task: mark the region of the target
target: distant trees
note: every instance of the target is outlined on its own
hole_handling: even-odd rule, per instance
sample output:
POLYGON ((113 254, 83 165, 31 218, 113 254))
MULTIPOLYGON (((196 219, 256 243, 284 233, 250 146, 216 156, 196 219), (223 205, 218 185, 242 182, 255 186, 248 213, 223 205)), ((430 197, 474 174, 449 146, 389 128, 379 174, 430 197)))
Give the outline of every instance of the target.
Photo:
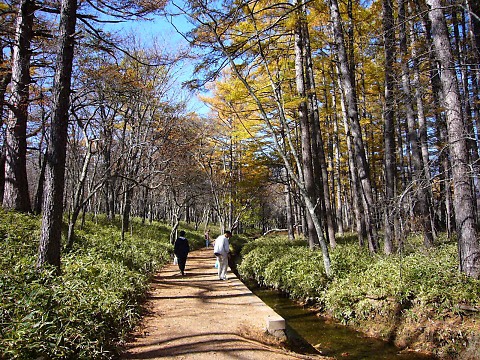
MULTIPOLYGON (((158 156, 150 145, 160 138, 150 135, 164 125, 154 125, 160 108, 176 116, 181 110, 154 102, 148 104, 152 98, 161 99, 162 95, 143 92, 139 86, 130 86, 137 82, 148 89, 152 82, 167 89, 172 82, 164 77, 144 79, 132 77, 128 74, 131 70, 126 70, 124 84, 129 93, 124 92, 124 103, 128 98, 136 107, 114 107, 114 111, 122 110, 123 124, 123 145, 120 163, 129 172, 115 173, 110 163, 105 174, 98 175, 98 161, 94 159, 100 146, 100 137, 95 135, 97 128, 91 125, 107 105, 101 101, 90 105, 89 110, 93 110, 89 118, 82 118, 84 107, 78 105, 78 92, 72 97, 72 74, 87 70, 81 67, 81 61, 75 63, 74 44, 103 50, 103 54, 112 53, 113 48, 120 48, 120 44, 113 45, 104 33, 89 22, 96 22, 96 16, 83 13, 92 10, 83 4, 77 13, 77 1, 63 1, 59 8, 54 4, 42 6, 42 14, 61 14, 56 54, 53 60, 55 71, 53 75, 46 66, 52 61, 46 41, 35 40, 39 51, 32 51, 34 36, 52 37, 53 31, 45 31, 38 20, 34 23, 35 13, 38 7, 37 2, 25 0, 18 3, 15 32, 2 32, 2 122, 8 113, 7 132, 4 143, 6 164, 5 173, 7 181, 3 198, 3 206, 14 210, 31 211, 31 195, 28 188, 28 178, 38 180, 37 195, 35 199, 35 211, 43 211, 43 220, 37 267, 41 268, 47 264, 60 268, 61 234, 64 207, 70 204, 70 220, 67 247, 73 245, 75 223, 81 210, 85 211, 87 204, 91 205, 96 193, 107 183, 120 179, 124 198, 122 220, 128 229, 132 188, 145 184, 156 170, 149 167, 158 156), (5 67, 4 48, 8 45, 10 35, 12 39, 12 66, 10 71, 5 67), (34 171, 33 153, 27 152, 29 135, 31 137, 30 150, 45 151, 45 156, 40 156, 38 172, 34 171), (76 167, 76 163, 69 163, 73 159, 81 162, 78 178, 70 178, 71 172, 65 177, 66 164, 76 167), (81 19, 83 32, 91 35, 81 39, 77 37, 77 19, 81 19), (67 157, 69 150, 82 152, 86 148, 85 157, 67 157), (134 134, 133 143, 126 142, 126 134, 134 134), (27 128, 35 123, 39 126, 28 134, 27 128), (79 134, 81 139, 76 148, 72 147, 79 138, 69 138, 79 134), (65 191, 65 183, 73 185, 65 191), (29 114, 29 110, 35 109, 35 115, 29 114), (52 84, 48 77, 52 75, 54 79, 52 84), (35 54, 35 62, 30 61, 35 54), (32 74, 38 76, 34 81, 32 74), (43 207, 39 206, 43 198, 43 207), (104 46, 97 46, 104 41, 104 46), (30 90, 36 85, 35 91, 30 90)), ((162 4, 147 7, 133 2, 119 2, 113 7, 105 2, 94 10, 122 19, 140 18, 147 14, 158 10, 162 4)), ((168 74, 166 62, 156 60, 155 66, 145 65, 144 69, 154 70, 159 74, 168 74)), ((2 2, 2 22, 7 23, 12 16, 14 7, 9 8, 2 2)), ((107 123, 106 133, 115 134, 114 123, 107 123)), ((135 63, 140 63, 141 54, 130 64, 132 71, 135 63)), ((134 59, 135 55, 123 56, 126 61, 134 59)), ((45 15, 42 20, 55 20, 45 15)), ((79 85, 75 77, 74 87, 79 85)), ((118 212, 116 207, 110 214, 118 212)))
POLYGON ((255 118, 250 104, 243 101, 249 98, 245 90, 237 80, 230 84, 230 74, 224 74, 226 82, 219 78, 211 98, 201 98, 210 106, 212 115, 208 125, 203 128, 205 132, 199 142, 195 153, 197 162, 209 187, 211 202, 210 206, 218 223, 223 230, 232 229, 241 231, 243 226, 262 226, 271 219, 262 219, 262 206, 260 202, 269 181, 269 165, 264 154, 265 136, 261 133, 262 129, 261 122, 255 118))
POLYGON ((439 230, 458 237, 460 270, 473 277, 480 277, 478 229, 479 184, 480 49, 477 2, 451 2, 447 8, 440 0, 382 0, 369 2, 293 1, 282 3, 260 0, 206 3, 193 0, 175 8, 196 25, 186 36, 199 52, 198 77, 188 83, 197 88, 211 80, 211 97, 205 99, 213 111, 206 120, 189 112, 174 90, 176 58, 168 57, 165 51, 102 31, 97 14, 117 20, 137 19, 156 12, 165 5, 136 1, 104 2, 94 9, 87 3, 64 0, 63 7, 26 0, 1 4, 0 108, 3 150, 0 165, 5 162, 3 206, 13 210, 43 212, 39 267, 48 263, 60 267, 61 223, 66 208, 69 226, 67 248, 75 246, 75 227, 84 212, 103 213, 112 221, 121 218, 124 237, 131 228, 131 216, 169 221, 175 231, 180 221, 214 222, 225 228, 259 227, 266 231, 275 225, 287 229, 291 238, 303 231, 311 248, 321 247, 327 273, 330 267, 329 248, 336 246, 335 234, 355 230, 361 246, 388 254, 404 248, 407 233, 421 232, 424 247, 437 246, 439 230), (44 30, 57 22, 60 13, 60 32, 44 30), (53 42, 61 45, 55 56, 51 52, 53 42))

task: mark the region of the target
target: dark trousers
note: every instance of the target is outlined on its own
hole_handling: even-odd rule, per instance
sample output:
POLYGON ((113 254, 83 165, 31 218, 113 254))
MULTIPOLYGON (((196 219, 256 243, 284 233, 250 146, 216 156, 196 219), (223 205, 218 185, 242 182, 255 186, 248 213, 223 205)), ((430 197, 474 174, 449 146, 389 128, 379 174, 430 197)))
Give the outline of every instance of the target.
POLYGON ((182 274, 184 274, 184 272, 186 264, 187 257, 177 257, 178 265, 179 268, 182 274))

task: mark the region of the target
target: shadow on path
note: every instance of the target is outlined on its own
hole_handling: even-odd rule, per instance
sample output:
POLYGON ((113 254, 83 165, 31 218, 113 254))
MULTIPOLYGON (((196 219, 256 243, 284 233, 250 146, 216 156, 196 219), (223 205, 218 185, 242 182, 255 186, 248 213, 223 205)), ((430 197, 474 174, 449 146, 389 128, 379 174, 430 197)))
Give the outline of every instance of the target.
POLYGON ((212 249, 203 249, 192 252, 187 261, 186 276, 180 275, 177 265, 169 264, 154 278, 146 306, 148 311, 142 325, 136 332, 132 341, 127 344, 123 359, 266 359, 270 360, 283 359, 322 359, 323 357, 292 353, 282 348, 280 341, 265 334, 266 322, 267 317, 276 315, 274 311, 266 305, 229 271, 229 280, 223 281, 219 280, 214 266, 215 260, 212 249))

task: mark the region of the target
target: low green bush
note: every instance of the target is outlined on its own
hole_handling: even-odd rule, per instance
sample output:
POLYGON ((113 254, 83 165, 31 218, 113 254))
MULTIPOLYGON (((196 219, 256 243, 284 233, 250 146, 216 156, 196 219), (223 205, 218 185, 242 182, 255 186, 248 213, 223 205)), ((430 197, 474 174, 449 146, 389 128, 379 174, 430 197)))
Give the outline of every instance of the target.
POLYGON ((323 267, 323 259, 319 250, 311 251, 307 248, 305 243, 288 241, 285 237, 257 239, 247 244, 242 251, 242 261, 238 267, 241 277, 255 280, 261 285, 278 289, 297 299, 314 299, 319 306, 343 323, 354 322, 374 316, 374 312, 380 314, 392 312, 391 302, 405 308, 412 302, 421 305, 425 310, 434 311, 439 317, 448 311, 459 311, 457 304, 466 304, 472 306, 480 306, 480 281, 469 278, 458 272, 457 248, 455 244, 445 242, 427 252, 411 248, 407 253, 387 256, 372 254, 366 249, 361 249, 356 243, 340 241, 338 246, 330 252, 332 276, 327 279, 323 267), (388 300, 377 302, 374 306, 369 299, 388 300))
POLYGON ((119 227, 101 218, 86 222, 85 227, 77 230, 76 242, 71 252, 62 255, 62 274, 55 277, 53 269, 37 272, 35 266, 39 232, 39 219, 33 216, 5 212, 0 210, 0 250, 4 255, 0 261, 0 359, 33 359, 37 358, 52 359, 108 359, 114 357, 118 347, 137 322, 141 314, 141 301, 144 297, 152 274, 171 259, 172 246, 168 242, 169 229, 154 224, 145 226, 136 221, 133 226, 139 230, 121 240, 119 227))
POLYGON ((323 259, 320 252, 316 251, 312 251, 307 248, 305 241, 291 241, 285 238, 276 236, 257 240, 248 243, 242 250, 242 261, 238 268, 240 275, 244 278, 249 279, 253 279, 261 285, 281 290, 287 293, 292 297, 302 299, 317 297, 317 290, 326 287, 327 279, 323 266, 323 259))

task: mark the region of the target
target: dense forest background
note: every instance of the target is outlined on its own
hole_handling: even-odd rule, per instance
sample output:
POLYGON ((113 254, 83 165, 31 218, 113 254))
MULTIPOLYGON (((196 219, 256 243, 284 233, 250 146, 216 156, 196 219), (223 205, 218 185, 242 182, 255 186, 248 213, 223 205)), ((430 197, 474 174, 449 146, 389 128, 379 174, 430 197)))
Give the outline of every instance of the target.
POLYGON ((369 1, 192 1, 164 3, 144 1, 79 1, 44 2, 24 0, 0 2, 1 39, 0 106, 2 141, 0 192, 4 209, 43 214, 37 267, 61 264, 61 225, 65 215, 68 222, 67 251, 74 244, 76 225, 85 213, 103 213, 110 219, 121 216, 123 233, 128 232, 131 216, 172 223, 172 240, 180 219, 206 227, 211 223, 240 232, 250 228, 262 230, 285 229, 291 238, 305 234, 311 248, 320 247, 327 275, 330 270, 330 250, 336 246, 336 234, 356 232, 359 246, 388 254, 401 250, 409 232, 422 233, 424 249, 435 248, 440 231, 458 240, 459 270, 476 279, 480 274, 480 251, 478 238, 479 178, 480 4, 471 0, 369 1), (129 21, 144 21, 162 15, 175 26, 176 16, 188 19, 191 28, 181 34, 191 44, 189 49, 167 49, 153 42, 144 42, 139 33, 112 32, 108 24, 129 21), (186 97, 178 85, 186 59, 196 62, 195 73, 186 83, 192 91, 206 89, 202 99, 211 109, 207 117, 188 110, 186 97))
POLYGON ((213 235, 233 229, 232 252, 241 259, 239 274, 313 305, 332 318, 396 343, 400 347, 428 351, 443 357, 478 358, 480 339, 478 331, 480 259, 478 228, 480 216, 480 2, 471 0, 389 0, 233 1, 65 0, 57 1, 11 0, 0 2, 0 250, 0 359, 51 358, 114 358, 141 316, 141 306, 153 274, 169 261, 178 227, 185 229, 194 249, 203 246, 204 229, 210 228, 213 235), (181 45, 150 38, 153 33, 167 25, 183 39, 181 45))

